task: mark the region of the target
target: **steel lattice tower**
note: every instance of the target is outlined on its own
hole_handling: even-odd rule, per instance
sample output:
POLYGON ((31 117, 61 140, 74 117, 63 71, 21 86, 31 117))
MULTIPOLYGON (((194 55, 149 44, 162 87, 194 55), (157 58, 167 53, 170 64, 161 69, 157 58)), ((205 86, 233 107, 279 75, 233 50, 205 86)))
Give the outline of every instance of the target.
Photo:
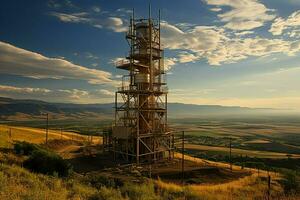
POLYGON ((172 159, 174 156, 174 135, 168 130, 167 121, 167 89, 165 77, 164 62, 163 58, 164 52, 161 45, 160 24, 160 11, 158 20, 151 17, 151 8, 149 8, 149 19, 135 19, 133 13, 130 22, 129 30, 126 35, 126 39, 130 47, 129 55, 123 60, 117 62, 115 67, 128 71, 128 75, 123 76, 122 81, 122 85, 115 94, 115 120, 111 134, 106 134, 104 139, 111 142, 107 145, 113 153, 114 152, 115 158, 123 158, 129 162, 144 163, 151 163, 167 159, 172 159))

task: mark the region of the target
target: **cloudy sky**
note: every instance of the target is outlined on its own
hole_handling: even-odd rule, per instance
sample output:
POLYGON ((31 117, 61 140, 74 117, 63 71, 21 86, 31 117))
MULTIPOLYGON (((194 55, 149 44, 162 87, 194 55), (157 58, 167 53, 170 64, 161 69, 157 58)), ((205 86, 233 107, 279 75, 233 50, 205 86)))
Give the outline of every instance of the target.
MULTIPOLYGON (((234 105, 239 106, 285 108, 300 110, 300 0, 151 0, 152 10, 155 18, 159 7, 162 11, 162 38, 165 51, 165 64, 168 70, 169 101, 198 104, 234 105)), ((0 96, 25 99, 38 99, 53 102, 94 103, 112 102, 115 89, 120 83, 120 78, 125 72, 114 68, 114 61, 128 54, 128 45, 124 37, 126 32, 131 9, 135 8, 137 17, 146 17, 149 1, 133 0, 31 0, 2 0, 0 4, 0 96)))

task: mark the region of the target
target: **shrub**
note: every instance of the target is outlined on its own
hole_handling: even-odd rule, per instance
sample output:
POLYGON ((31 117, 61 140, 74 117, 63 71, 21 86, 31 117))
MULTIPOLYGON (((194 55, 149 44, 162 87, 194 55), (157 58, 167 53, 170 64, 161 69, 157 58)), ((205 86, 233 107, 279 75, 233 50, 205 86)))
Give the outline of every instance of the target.
POLYGON ((284 190, 286 194, 290 193, 294 193, 299 192, 300 188, 300 185, 297 179, 297 177, 296 173, 291 171, 288 171, 284 173, 284 178, 281 182, 284 188, 284 190))
POLYGON ((24 162, 24 166, 34 172, 36 172, 51 175, 57 175, 62 177, 66 177, 67 176, 71 173, 72 169, 71 165, 66 161, 64 160, 58 155, 52 152, 40 149, 38 150, 33 151, 29 158, 24 162))
POLYGON ((40 150, 41 149, 38 145, 30 143, 24 141, 20 142, 19 141, 14 144, 14 150, 16 154, 27 155, 33 154, 31 153, 36 150, 40 150))

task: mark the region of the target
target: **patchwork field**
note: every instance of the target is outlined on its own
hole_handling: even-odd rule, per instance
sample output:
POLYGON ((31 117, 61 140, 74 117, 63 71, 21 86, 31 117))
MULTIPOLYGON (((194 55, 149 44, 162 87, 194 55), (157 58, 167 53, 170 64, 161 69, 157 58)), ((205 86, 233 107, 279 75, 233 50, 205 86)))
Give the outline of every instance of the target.
POLYGON ((289 122, 285 120, 277 121, 269 121, 265 122, 264 120, 252 122, 247 122, 247 120, 225 121, 206 121, 193 119, 189 121, 185 118, 184 122, 173 121, 173 128, 183 130, 185 131, 185 138, 188 144, 190 144, 189 148, 194 149, 221 152, 228 152, 229 140, 231 138, 233 154, 238 154, 261 157, 284 157, 288 154, 297 157, 300 155, 300 124, 297 122, 289 122))
MULTIPOLYGON (((245 156, 261 158, 267 158, 280 159, 287 158, 287 154, 283 153, 279 153, 270 151, 265 151, 249 150, 234 148, 232 148, 232 155, 235 156, 245 156)), ((223 154, 228 154, 229 156, 229 148, 227 147, 212 146, 193 144, 187 144, 186 143, 185 148, 187 151, 192 150, 196 151, 205 152, 208 154, 218 154, 222 155, 223 154)), ((288 155, 294 158, 300 158, 300 155, 298 154, 290 154, 288 155)))

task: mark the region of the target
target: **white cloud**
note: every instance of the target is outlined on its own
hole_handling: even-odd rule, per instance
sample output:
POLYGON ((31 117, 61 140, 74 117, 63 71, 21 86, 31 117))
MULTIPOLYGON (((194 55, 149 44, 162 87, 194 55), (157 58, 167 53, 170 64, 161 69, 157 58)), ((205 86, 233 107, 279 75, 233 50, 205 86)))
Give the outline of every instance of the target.
POLYGON ((195 26, 197 26, 195 24, 187 23, 176 23, 175 26, 179 28, 181 30, 185 31, 190 29, 195 26))
POLYGON ((250 56, 266 56, 270 55, 274 53, 284 53, 290 56, 299 51, 299 46, 292 47, 295 45, 291 42, 278 39, 269 39, 256 37, 254 38, 249 38, 237 39, 239 38, 232 39, 228 39, 224 41, 213 51, 207 53, 207 58, 209 63, 213 65, 219 65, 222 63, 233 63, 246 58, 250 56))
POLYGON ((100 29, 104 28, 112 30, 115 32, 123 32, 127 31, 127 25, 125 25, 122 19, 118 17, 104 17, 100 19, 98 18, 90 17, 88 13, 84 12, 67 14, 65 13, 51 12, 50 15, 55 17, 59 19, 61 21, 67 23, 80 23, 87 24, 100 29))
POLYGON ((47 57, 40 54, 16 47, 7 43, 0 42, 0 73, 5 74, 9 74, 18 75, 26 77, 33 77, 41 79, 44 78, 51 78, 60 79, 64 78, 71 79, 85 80, 92 84, 104 84, 115 85, 118 83, 111 79, 111 74, 108 72, 100 70, 86 68, 86 67, 74 64, 64 59, 52 58, 47 57))
POLYGON ((1 96, 18 99, 37 99, 47 101, 60 102, 83 103, 95 103, 112 102, 113 100, 114 93, 108 90, 104 89, 88 91, 84 90, 76 89, 62 89, 52 90, 44 88, 21 87, 12 86, 4 85, 0 85, 0 90, 1 96))
POLYGON ((169 70, 176 64, 177 60, 176 58, 164 58, 164 68, 167 72, 169 70))
POLYGON ((296 38, 299 39, 300 37, 300 29, 296 30, 292 30, 287 33, 288 36, 292 38, 296 38))
MULTIPOLYGON (((275 15, 271 14, 272 10, 268 9, 265 5, 256 0, 204 0, 209 5, 217 6, 216 8, 228 6, 232 9, 223 13, 218 14, 218 16, 222 22, 225 22, 225 27, 229 29, 236 30, 250 30, 259 27, 263 26, 265 22, 269 21, 275 18, 275 15)), ((214 10, 219 12, 219 9, 214 10)))
POLYGON ((178 56, 178 60, 180 63, 184 63, 193 62, 199 59, 199 57, 194 54, 186 52, 181 52, 178 56))
POLYGON ((276 18, 273 23, 269 31, 270 32, 274 35, 281 35, 284 31, 288 29, 292 29, 293 32, 295 28, 299 28, 300 26, 300 10, 298 10, 290 15, 287 19, 285 19, 281 17, 276 18))
POLYGON ((97 25, 103 26, 114 31, 115 32, 126 32, 128 28, 127 27, 124 23, 122 19, 117 17, 108 17, 108 18, 104 20, 98 24, 95 24, 97 28, 97 25))
POLYGON ((64 22, 75 23, 87 23, 91 22, 91 19, 87 18, 88 13, 85 12, 79 13, 66 14, 64 13, 52 12, 50 15, 57 17, 60 21, 64 22))
POLYGON ((115 93, 111 91, 105 89, 102 89, 98 90, 99 93, 106 96, 115 96, 115 93))
POLYGON ((222 9, 218 7, 214 8, 209 9, 214 12, 218 12, 222 11, 222 9))
POLYGON ((212 26, 197 26, 184 32, 175 26, 170 24, 166 22, 161 23, 162 31, 162 41, 165 47, 171 49, 188 49, 195 52, 202 52, 208 50, 215 49, 218 44, 220 40, 224 39, 225 35, 224 34, 224 29, 212 26))
POLYGON ((23 87, 23 88, 11 86, 4 85, 0 85, 0 90, 2 94, 9 93, 26 94, 34 94, 43 95, 47 94, 51 92, 51 90, 42 88, 37 88, 23 87))
POLYGON ((235 32, 234 34, 237 36, 243 36, 251 34, 254 34, 254 31, 243 31, 239 32, 235 32))
POLYGON ((244 37, 237 37, 233 34, 227 32, 222 28, 211 26, 196 26, 186 31, 183 31, 177 27, 166 22, 161 23, 162 31, 162 40, 165 47, 172 50, 177 50, 186 51, 190 53, 179 53, 178 57, 176 61, 183 62, 193 62, 202 59, 206 59, 210 65, 219 65, 223 63, 233 63, 247 58, 251 56, 268 56, 275 53, 282 53, 291 56, 300 51, 300 41, 290 41, 279 39, 271 39, 259 37, 245 37, 253 32, 240 32, 244 37))
POLYGON ((63 100, 69 98, 69 100, 74 101, 89 95, 87 91, 75 89, 67 90, 61 90, 63 89, 57 90, 51 90, 43 88, 20 87, 19 87, 4 85, 0 85, 0 91, 2 95, 7 96, 13 98, 21 98, 26 99, 30 98, 45 99, 50 98, 48 99, 63 100))
POLYGON ((56 99, 63 98, 70 98, 71 101, 74 101, 79 100, 83 98, 88 97, 89 93, 90 92, 82 90, 74 89, 69 90, 63 89, 59 89, 61 90, 53 91, 52 90, 52 95, 50 95, 56 99))

